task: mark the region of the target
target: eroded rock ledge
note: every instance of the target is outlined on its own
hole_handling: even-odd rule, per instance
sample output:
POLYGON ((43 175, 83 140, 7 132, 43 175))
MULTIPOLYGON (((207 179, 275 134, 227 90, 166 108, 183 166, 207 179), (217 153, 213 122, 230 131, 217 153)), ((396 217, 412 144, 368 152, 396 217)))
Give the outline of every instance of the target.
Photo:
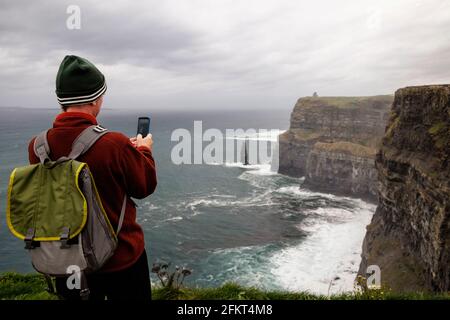
POLYGON ((387 113, 393 101, 393 96, 376 96, 372 97, 309 97, 299 99, 291 115, 290 129, 280 136, 280 159, 279 172, 292 176, 305 177, 304 185, 311 189, 338 194, 356 196, 376 201, 377 195, 377 175, 374 165, 374 158, 384 132, 387 119, 387 113))

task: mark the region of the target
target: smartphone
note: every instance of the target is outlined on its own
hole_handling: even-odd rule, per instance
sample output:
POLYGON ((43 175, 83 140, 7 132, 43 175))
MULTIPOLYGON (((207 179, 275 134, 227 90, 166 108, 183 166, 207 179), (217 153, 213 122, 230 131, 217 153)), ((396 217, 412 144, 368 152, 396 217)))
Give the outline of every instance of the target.
POLYGON ((141 137, 146 137, 148 134, 150 130, 150 118, 148 117, 139 117, 138 120, 137 134, 141 134, 143 136, 141 137))

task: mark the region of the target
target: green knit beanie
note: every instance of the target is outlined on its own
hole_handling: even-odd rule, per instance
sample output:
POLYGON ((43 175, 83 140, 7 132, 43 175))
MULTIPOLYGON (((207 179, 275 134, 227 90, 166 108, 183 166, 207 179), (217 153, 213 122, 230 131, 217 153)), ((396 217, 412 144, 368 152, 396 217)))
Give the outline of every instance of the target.
POLYGON ((56 78, 56 93, 58 101, 62 106, 65 106, 79 104, 87 104, 94 101, 106 92, 106 84, 104 75, 90 62, 83 58, 73 55, 66 55, 60 65, 56 78))

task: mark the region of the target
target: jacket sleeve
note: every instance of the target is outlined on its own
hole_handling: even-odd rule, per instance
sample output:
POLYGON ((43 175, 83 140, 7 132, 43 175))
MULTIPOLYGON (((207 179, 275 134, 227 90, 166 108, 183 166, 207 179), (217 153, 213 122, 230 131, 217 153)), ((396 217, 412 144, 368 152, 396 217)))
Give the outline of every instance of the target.
POLYGON ((129 196, 139 199, 145 198, 154 192, 157 184, 157 180, 155 163, 151 151, 146 147, 135 148, 129 141, 123 148, 120 157, 120 161, 121 169, 126 187, 127 192, 129 196))
POLYGON ((34 151, 34 144, 35 136, 30 142, 28 148, 29 163, 31 164, 35 164, 40 162, 39 158, 36 155, 34 151))

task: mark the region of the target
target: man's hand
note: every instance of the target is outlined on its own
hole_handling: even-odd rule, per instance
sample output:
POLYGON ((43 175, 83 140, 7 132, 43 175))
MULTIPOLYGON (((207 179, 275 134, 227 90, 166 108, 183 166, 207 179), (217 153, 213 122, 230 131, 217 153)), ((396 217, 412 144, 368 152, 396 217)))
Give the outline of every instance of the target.
POLYGON ((144 139, 141 134, 138 134, 137 137, 134 137, 130 138, 130 142, 137 148, 141 146, 143 146, 147 147, 152 151, 153 140, 152 139, 152 134, 149 133, 144 139))

